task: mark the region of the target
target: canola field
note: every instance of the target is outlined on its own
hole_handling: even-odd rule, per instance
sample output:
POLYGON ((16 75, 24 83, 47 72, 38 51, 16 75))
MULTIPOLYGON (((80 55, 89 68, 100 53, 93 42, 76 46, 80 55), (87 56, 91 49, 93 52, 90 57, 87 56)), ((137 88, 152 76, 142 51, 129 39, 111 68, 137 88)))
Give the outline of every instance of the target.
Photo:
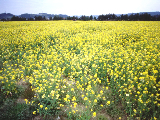
POLYGON ((5 99, 21 93, 20 92, 18 86, 21 80, 22 81, 29 84, 34 94, 31 98, 23 98, 27 105, 34 106, 33 115, 39 115, 44 117, 48 115, 56 116, 59 118, 64 115, 67 119, 81 119, 85 120, 102 118, 107 119, 105 116, 116 119, 160 119, 160 22, 154 22, 150 21, 146 22, 141 21, 36 21, 30 22, 0 22, 0 86, 1 88, 0 93, 5 99))

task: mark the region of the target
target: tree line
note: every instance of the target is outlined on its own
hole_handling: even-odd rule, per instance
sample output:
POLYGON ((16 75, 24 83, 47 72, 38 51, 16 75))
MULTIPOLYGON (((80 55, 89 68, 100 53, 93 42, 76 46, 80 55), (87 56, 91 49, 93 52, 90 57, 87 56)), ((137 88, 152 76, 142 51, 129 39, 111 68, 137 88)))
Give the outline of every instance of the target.
POLYGON ((160 21, 160 15, 151 16, 150 14, 146 13, 141 14, 137 13, 136 14, 132 14, 130 15, 126 14, 122 14, 119 16, 114 15, 116 14, 112 14, 100 15, 98 16, 98 20, 104 21, 107 20, 112 20, 119 21, 117 20, 122 21, 160 21))
MULTIPOLYGON (((34 21, 49 20, 81 20, 86 21, 91 20, 106 21, 160 21, 160 15, 151 16, 150 14, 146 13, 141 14, 137 13, 136 14, 132 14, 130 15, 126 14, 122 14, 119 16, 118 16, 114 14, 109 14, 103 15, 103 14, 98 16, 98 18, 94 17, 91 15, 92 16, 88 16, 82 15, 82 16, 78 18, 77 16, 69 16, 66 18, 64 18, 60 16, 56 16, 48 18, 47 19, 44 15, 43 17, 41 16, 36 16, 33 18, 31 18, 27 19, 22 17, 14 16, 9 20, 14 21, 31 21, 36 20, 34 21)), ((2 19, 2 21, 5 21, 5 19, 2 19)))

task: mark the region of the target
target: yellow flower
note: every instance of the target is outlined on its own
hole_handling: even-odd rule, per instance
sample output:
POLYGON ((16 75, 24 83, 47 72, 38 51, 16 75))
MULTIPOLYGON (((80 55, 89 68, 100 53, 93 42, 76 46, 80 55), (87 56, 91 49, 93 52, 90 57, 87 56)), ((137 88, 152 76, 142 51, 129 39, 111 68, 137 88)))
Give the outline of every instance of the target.
POLYGON ((101 89, 100 94, 103 94, 103 91, 101 89))
POLYGON ((55 91, 52 90, 50 94, 54 97, 55 91))
POLYGON ((58 93, 56 96, 56 99, 58 99, 60 95, 58 93))
POLYGON ((77 105, 77 104, 75 101, 74 105, 74 109, 77 105))
POLYGON ((108 102, 105 104, 110 105, 110 101, 106 101, 108 102))
POLYGON ((95 99, 94 102, 97 103, 97 99, 95 99))
POLYGON ((91 92, 92 94, 96 94, 95 93, 92 89, 91 92))
POLYGON ((143 91, 143 95, 144 94, 148 93, 148 91, 143 91))
POLYGON ((66 98, 64 98, 64 101, 68 101, 68 99, 66 98))
POLYGON ((95 73, 94 77, 97 78, 97 73, 95 73))
POLYGON ((156 116, 155 118, 154 116, 154 120, 157 120, 156 116))
POLYGON ((135 112, 133 113, 137 113, 136 109, 132 110, 135 112))
POLYGON ((140 94, 139 90, 138 92, 137 90, 137 94, 140 94))
POLYGON ((45 111, 46 110, 49 108, 45 107, 45 111))
POLYGON ((61 104, 60 103, 60 107, 63 107, 65 105, 61 104))
POLYGON ((40 105, 40 108, 43 108, 43 105, 40 105))
POLYGON ((66 97, 67 98, 71 97, 67 94, 66 97))
POLYGON ((76 97, 74 96, 72 100, 72 101, 76 101, 76 97))
POLYGON ((106 87, 106 90, 108 90, 108 87, 106 87))
POLYGON ((71 88, 71 91, 74 91, 74 88, 71 88))
POLYGON ((28 102, 28 101, 29 100, 25 99, 27 105, 28 102))
POLYGON ((87 96, 86 98, 85 96, 84 100, 88 100, 87 96))
POLYGON ((72 110, 72 113, 75 114, 75 110, 72 110))
MULTIPOLYGON (((0 80, 2 80, 3 78, 2 76, 0 76, 0 80)), ((1 69, 0 71, 2 71, 1 69)), ((0 73, 1 73, 1 72, 0 73)))
POLYGON ((96 117, 96 112, 94 112, 93 115, 93 117, 96 117))
POLYGON ((36 114, 36 111, 33 111, 33 114, 36 114))

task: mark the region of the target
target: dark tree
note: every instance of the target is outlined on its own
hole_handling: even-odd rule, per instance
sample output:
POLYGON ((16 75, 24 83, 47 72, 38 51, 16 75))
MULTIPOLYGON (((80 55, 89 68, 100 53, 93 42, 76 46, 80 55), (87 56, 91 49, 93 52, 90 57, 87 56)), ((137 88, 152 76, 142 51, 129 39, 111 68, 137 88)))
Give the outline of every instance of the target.
POLYGON ((140 20, 145 21, 150 21, 151 19, 151 15, 147 13, 143 13, 145 14, 140 14, 140 20))
POLYGON ((28 21, 33 21, 35 19, 32 18, 28 18, 28 21))
POLYGON ((159 14, 156 18, 157 21, 160 21, 160 16, 159 14))
POLYGON ((11 21, 19 21, 19 17, 17 16, 13 16, 11 19, 11 21))
POLYGON ((44 15, 43 20, 46 20, 46 17, 44 15))
POLYGON ((71 20, 73 19, 69 16, 68 15, 67 20, 71 20))
POLYGON ((84 15, 83 14, 80 18, 80 20, 85 20, 83 21, 89 20, 89 17, 88 17, 84 15))
POLYGON ((90 20, 94 19, 93 18, 92 14, 90 17, 90 20))
POLYGON ((38 20, 43 20, 42 16, 35 16, 35 20, 40 21, 38 20))
POLYGON ((75 20, 74 21, 78 20, 78 17, 76 16, 71 17, 71 20, 75 20))
POLYGON ((54 16, 53 20, 63 20, 63 17, 58 16, 54 16))
POLYGON ((116 18, 117 18, 115 14, 109 14, 103 15, 104 14, 98 16, 98 20, 102 20, 100 21, 105 20, 116 20, 116 18))
POLYGON ((126 13, 123 17, 123 19, 127 21, 129 19, 127 14, 126 13))
POLYGON ((124 21, 124 15, 123 14, 120 16, 122 21, 123 19, 124 21))
POLYGON ((94 20, 96 20, 96 17, 94 17, 94 20))
POLYGON ((104 19, 104 15, 103 14, 98 16, 98 20, 99 20, 103 21, 104 19))
POLYGON ((15 16, 14 15, 11 19, 11 21, 26 21, 26 18, 15 16))
POLYGON ((52 17, 50 17, 49 20, 52 20, 52 17))
POLYGON ((1 18, 1 21, 5 21, 7 20, 3 18, 2 20, 1 18))
POLYGON ((115 19, 116 19, 116 15, 114 14, 112 14, 112 18, 115 19))

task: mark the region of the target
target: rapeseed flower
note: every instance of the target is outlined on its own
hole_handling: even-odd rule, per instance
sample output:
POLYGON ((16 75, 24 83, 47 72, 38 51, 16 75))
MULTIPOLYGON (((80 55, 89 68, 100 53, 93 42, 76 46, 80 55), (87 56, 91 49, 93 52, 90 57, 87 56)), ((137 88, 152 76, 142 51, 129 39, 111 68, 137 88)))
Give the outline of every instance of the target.
POLYGON ((96 112, 93 112, 93 113, 92 117, 96 117, 96 112))
MULTIPOLYGON (((4 69, 0 71, 1 75, 0 78, 0 82, 4 87, 8 96, 18 92, 16 87, 18 80, 27 80, 31 86, 30 88, 37 94, 33 95, 41 102, 38 106, 43 109, 38 109, 36 113, 45 113, 45 109, 59 108, 63 106, 68 107, 70 106, 68 102, 72 101, 72 106, 76 107, 83 98, 84 105, 89 107, 86 109, 91 109, 90 106, 95 107, 98 99, 100 99, 108 105, 112 104, 109 99, 105 96, 109 89, 115 94, 119 93, 119 98, 123 100, 127 99, 124 107, 129 108, 132 102, 135 104, 134 109, 126 112, 131 113, 130 117, 137 115, 143 116, 145 111, 147 115, 147 111, 146 108, 155 110, 154 115, 149 118, 157 118, 159 112, 154 109, 155 108, 159 107, 159 89, 160 83, 157 82, 159 69, 159 41, 160 37, 159 26, 159 22, 116 22, 86 21, 77 21, 76 24, 71 21, 63 21, 27 22, 10 22, 0 25, 3 29, 0 29, 1 34, 0 39, 1 47, 0 52, 3 59, 3 65, 4 69), (46 108, 45 103, 41 103, 45 100, 49 103, 55 102, 51 106, 46 108), (153 106, 148 105, 153 103, 153 106), (107 85, 106 88, 103 86, 107 85), (65 102, 68 104, 63 104, 65 102)), ((32 103, 26 99, 26 104, 36 104, 36 102, 32 103)), ((74 111, 70 111, 70 113, 74 113, 74 111)))
POLYGON ((40 108, 43 108, 43 105, 40 105, 40 108))

